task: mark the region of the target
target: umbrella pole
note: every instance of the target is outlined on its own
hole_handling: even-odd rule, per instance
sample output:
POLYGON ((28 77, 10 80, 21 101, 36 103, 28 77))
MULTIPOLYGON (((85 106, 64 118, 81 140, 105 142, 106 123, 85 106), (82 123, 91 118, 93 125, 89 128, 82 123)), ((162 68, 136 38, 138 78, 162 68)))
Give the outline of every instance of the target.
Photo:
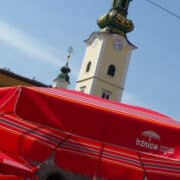
POLYGON ((143 177, 142 180, 147 180, 147 175, 146 170, 142 161, 140 153, 138 152, 137 154, 142 167, 144 175, 143 173, 143 177))

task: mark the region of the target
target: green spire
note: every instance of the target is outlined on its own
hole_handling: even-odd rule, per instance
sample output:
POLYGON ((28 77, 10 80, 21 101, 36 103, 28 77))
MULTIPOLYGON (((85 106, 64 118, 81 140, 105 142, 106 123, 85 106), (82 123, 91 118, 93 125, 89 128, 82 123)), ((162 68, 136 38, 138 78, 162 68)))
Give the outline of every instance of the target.
POLYGON ((97 23, 100 28, 101 32, 106 32, 119 34, 124 35, 126 35, 126 33, 131 32, 134 28, 134 26, 131 20, 127 19, 129 5, 132 0, 113 0, 112 7, 109 12, 105 15, 100 17, 97 22, 97 23))
POLYGON ((54 79, 54 87, 60 87, 67 88, 67 87, 70 83, 70 78, 69 74, 71 71, 71 69, 69 67, 69 61, 71 57, 73 50, 73 48, 71 47, 68 49, 67 60, 66 64, 62 67, 61 66, 60 72, 61 70, 60 74, 55 78, 57 79, 54 79))
POLYGON ((65 63, 67 64, 60 69, 61 73, 59 74, 55 80, 59 80, 67 82, 69 85, 70 81, 70 77, 69 74, 71 71, 69 67, 68 68, 68 63, 65 63))

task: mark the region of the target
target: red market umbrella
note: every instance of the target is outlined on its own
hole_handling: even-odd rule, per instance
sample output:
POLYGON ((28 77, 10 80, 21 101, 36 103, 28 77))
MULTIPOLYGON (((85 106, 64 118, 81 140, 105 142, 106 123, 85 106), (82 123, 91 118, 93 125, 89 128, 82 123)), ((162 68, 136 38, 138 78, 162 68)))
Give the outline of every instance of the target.
POLYGON ((19 157, 18 156, 14 157, 14 155, 12 155, 5 153, 1 151, 0 154, 0 179, 19 179, 30 178, 35 180, 35 176, 34 175, 37 170, 38 169, 34 167, 34 168, 26 161, 19 157))
POLYGON ((0 179, 3 180, 23 180, 25 178, 21 177, 20 177, 12 175, 0 175, 0 179))
MULTIPOLYGON (((0 118, 0 125, 1 129, 0 134, 0 138, 5 135, 6 141, 0 142, 0 148, 2 148, 6 151, 13 153, 14 156, 20 156, 25 159, 29 160, 29 164, 34 164, 34 168, 41 166, 39 175, 46 170, 46 175, 51 174, 51 171, 48 172, 49 166, 56 170, 56 166, 65 170, 69 171, 93 178, 94 176, 101 177, 105 179, 115 179, 124 177, 126 179, 141 179, 145 176, 149 179, 177 179, 179 176, 180 163, 177 161, 161 158, 143 153, 138 153, 111 145, 106 144, 93 140, 62 132, 49 128, 45 128, 41 125, 30 123, 17 117, 18 116, 10 114, 4 115, 0 118), (46 162, 50 163, 46 168, 46 162), (53 151, 55 157, 51 156, 53 151)), ((22 173, 23 168, 19 168, 18 174, 22 173)), ((6 169, 6 173, 10 171, 10 169, 6 169)), ((17 169, 19 167, 12 166, 17 169)), ((28 173, 23 175, 28 176, 28 173)), ((23 164, 28 164, 24 162, 23 164)))
POLYGON ((0 142, 0 148, 4 148, 7 151, 13 148, 13 153, 21 156, 34 162, 38 162, 37 165, 42 164, 39 175, 46 168, 43 162, 49 161, 50 154, 54 153, 53 164, 50 166, 56 166, 66 170, 86 176, 92 177, 102 177, 106 179, 115 179, 123 177, 126 179, 142 179, 143 177, 149 179, 171 179, 177 179, 180 175, 180 145, 179 141, 180 129, 179 123, 168 117, 153 111, 142 108, 127 105, 105 100, 73 91, 48 88, 24 87, 15 87, 13 88, 2 88, 0 91, 0 106, 1 118, 0 122, 1 128, 0 137, 2 137, 5 133, 9 140, 13 138, 13 143, 0 142))

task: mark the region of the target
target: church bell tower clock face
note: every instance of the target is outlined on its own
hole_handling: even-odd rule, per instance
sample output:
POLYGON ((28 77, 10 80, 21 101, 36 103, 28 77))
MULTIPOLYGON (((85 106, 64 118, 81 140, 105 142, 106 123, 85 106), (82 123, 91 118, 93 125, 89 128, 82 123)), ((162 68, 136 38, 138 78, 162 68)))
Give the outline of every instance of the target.
POLYGON ((121 40, 117 39, 115 39, 113 43, 113 45, 114 49, 119 51, 120 50, 122 49, 122 44, 121 40))

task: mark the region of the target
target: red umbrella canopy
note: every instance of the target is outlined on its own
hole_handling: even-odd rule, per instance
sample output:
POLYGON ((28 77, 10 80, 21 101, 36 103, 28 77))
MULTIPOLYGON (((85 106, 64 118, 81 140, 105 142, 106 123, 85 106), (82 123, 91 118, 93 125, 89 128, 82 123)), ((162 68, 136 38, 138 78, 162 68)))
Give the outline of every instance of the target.
MULTIPOLYGON (((13 171, 11 178, 16 178, 16 174, 22 177, 23 172, 27 178, 33 174, 34 170, 38 170, 38 176, 44 178, 47 174, 43 175, 45 170, 49 174, 54 169, 61 173, 60 168, 83 176, 87 176, 92 178, 97 177, 115 180, 120 178, 129 179, 140 179, 145 178, 153 180, 160 179, 178 179, 180 176, 180 145, 179 141, 180 129, 179 123, 172 119, 159 113, 146 109, 105 100, 95 97, 73 91, 48 88, 26 87, 15 87, 11 88, 4 88, 0 89, 0 139, 4 139, 0 143, 0 149, 7 153, 1 155, 5 160, 1 162, 1 167, 9 167, 9 172, 13 171), (9 154, 10 152, 14 154, 13 158, 9 154)), ((0 169, 0 173, 6 173, 8 168, 0 169)))
POLYGON ((15 87, 13 88, 4 88, 0 90, 0 109, 1 113, 9 113, 14 112, 21 118, 33 122, 45 125, 57 129, 63 130, 69 133, 84 137, 90 138, 105 143, 125 148, 131 149, 135 151, 143 152, 173 159, 180 160, 180 123, 164 115, 147 109, 142 108, 105 100, 95 97, 73 91, 48 88, 26 87, 15 87))
POLYGON ((7 153, 0 151, 0 179, 8 180, 13 179, 11 180, 15 179, 14 180, 27 178, 27 179, 29 178, 33 180, 35 180, 35 174, 38 169, 35 167, 31 166, 26 160, 19 156, 14 156, 14 154, 7 153))

